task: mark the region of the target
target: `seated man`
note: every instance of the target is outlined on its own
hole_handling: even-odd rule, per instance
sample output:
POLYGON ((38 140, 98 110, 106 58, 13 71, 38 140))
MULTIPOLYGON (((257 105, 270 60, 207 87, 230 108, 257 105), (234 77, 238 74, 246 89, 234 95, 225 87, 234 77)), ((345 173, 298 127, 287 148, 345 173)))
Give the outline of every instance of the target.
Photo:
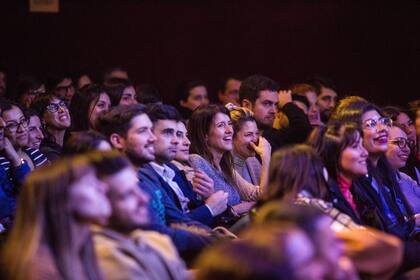
POLYGON ((189 279, 184 262, 180 258, 170 239, 166 235, 142 229, 142 228, 150 223, 148 209, 148 195, 137 187, 138 181, 135 172, 128 160, 113 152, 101 156, 96 163, 97 174, 108 187, 108 196, 112 209, 112 213, 107 227, 98 227, 94 229, 94 242, 99 264, 105 279, 189 279))
MULTIPOLYGON (((170 161, 174 160, 177 152, 179 142, 178 133, 178 124, 181 120, 181 117, 175 108, 168 105, 157 104, 149 107, 147 112, 153 123, 153 132, 156 137, 154 145, 155 155, 155 160, 143 165, 140 169, 140 175, 149 178, 153 181, 157 182, 159 188, 165 191, 182 212, 192 219, 205 224, 211 227, 213 224, 213 218, 224 212, 227 207, 227 193, 220 191, 212 194, 204 201, 197 199, 197 195, 193 190, 192 186, 183 173, 174 165, 170 161)), ((196 177, 199 181, 202 178, 196 177)))

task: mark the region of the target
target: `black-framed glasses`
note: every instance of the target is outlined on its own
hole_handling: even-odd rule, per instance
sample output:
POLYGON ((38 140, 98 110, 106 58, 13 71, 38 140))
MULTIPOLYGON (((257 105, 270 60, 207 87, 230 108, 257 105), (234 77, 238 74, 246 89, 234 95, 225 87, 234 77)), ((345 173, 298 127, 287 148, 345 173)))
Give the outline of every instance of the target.
POLYGON ((369 129, 373 129, 377 127, 378 125, 379 124, 383 126, 390 127, 392 126, 392 121, 390 118, 384 117, 382 117, 377 120, 373 119, 369 119, 365 121, 364 120, 363 127, 369 129))
POLYGON ((17 131, 18 127, 27 128, 28 126, 28 119, 27 119, 23 117, 23 118, 20 119, 19 122, 13 121, 8 122, 5 127, 8 131, 13 132, 17 131))
POLYGON ((46 106, 46 110, 51 113, 53 113, 57 112, 60 108, 65 109, 67 109, 67 106, 65 102, 63 101, 58 102, 60 103, 51 103, 46 106))
POLYGON ((413 140, 401 137, 397 137, 397 138, 390 140, 389 143, 396 145, 401 149, 404 149, 406 147, 410 148, 414 147, 414 142, 413 140))

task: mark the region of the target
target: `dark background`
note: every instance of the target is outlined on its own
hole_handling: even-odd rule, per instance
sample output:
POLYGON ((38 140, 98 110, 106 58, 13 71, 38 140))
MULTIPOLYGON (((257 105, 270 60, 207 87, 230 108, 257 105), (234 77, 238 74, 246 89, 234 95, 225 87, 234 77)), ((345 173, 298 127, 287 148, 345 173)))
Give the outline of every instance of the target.
POLYGON ((198 77, 208 82, 210 93, 214 95, 218 78, 232 72, 245 76, 256 73, 264 74, 278 81, 283 88, 317 74, 327 76, 336 82, 341 96, 352 94, 362 95, 382 105, 391 103, 403 105, 408 101, 420 97, 418 79, 420 66, 420 1, 301 1, 261 0, 257 1, 179 0, 131 0, 96 1, 88 0, 61 0, 59 14, 29 13, 28 0, 0 0, 0 65, 7 68, 12 82, 17 73, 28 72, 43 75, 52 71, 63 71, 86 72, 98 77, 106 66, 123 65, 128 69, 130 77, 137 83, 151 83, 157 86, 168 100, 174 100, 177 81, 198 77))

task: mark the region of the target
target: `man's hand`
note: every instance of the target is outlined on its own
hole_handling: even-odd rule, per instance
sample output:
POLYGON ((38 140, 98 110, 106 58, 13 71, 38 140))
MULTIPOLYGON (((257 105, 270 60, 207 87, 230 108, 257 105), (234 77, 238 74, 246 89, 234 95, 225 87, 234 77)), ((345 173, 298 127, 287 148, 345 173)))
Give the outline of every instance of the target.
POLYGON ((216 216, 224 212, 227 208, 228 193, 227 193, 223 191, 217 191, 207 198, 205 202, 207 206, 211 208, 212 211, 214 216, 216 216))
POLYGON ((278 92, 279 102, 279 107, 281 108, 288 103, 292 102, 292 95, 290 90, 281 90, 278 92))
POLYGON ((214 183, 212 179, 206 174, 202 172, 196 170, 192 181, 193 189, 196 193, 200 195, 203 199, 205 199, 212 195, 214 192, 214 183))

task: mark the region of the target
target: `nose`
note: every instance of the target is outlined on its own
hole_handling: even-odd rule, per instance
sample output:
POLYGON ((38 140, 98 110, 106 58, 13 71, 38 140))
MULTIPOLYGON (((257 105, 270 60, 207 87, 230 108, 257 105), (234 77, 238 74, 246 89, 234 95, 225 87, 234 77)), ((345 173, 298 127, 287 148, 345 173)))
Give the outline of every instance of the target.
POLYGON ((191 142, 188 137, 184 137, 183 144, 185 146, 190 146, 191 144, 191 142))
POLYGON ((150 199, 148 194, 143 191, 139 189, 136 190, 138 190, 137 194, 138 200, 141 205, 147 205, 150 199))
POLYGON ((225 128, 225 134, 230 134, 228 135, 233 134, 233 127, 229 125, 226 125, 225 128))
POLYGON ((363 158, 367 158, 368 156, 368 152, 364 146, 361 146, 361 157, 363 158))
POLYGON ((157 139, 157 138, 151 130, 149 132, 149 140, 148 138, 149 143, 154 143, 157 139))
POLYGON ((36 138, 40 140, 41 140, 45 137, 44 136, 41 130, 39 129, 35 130, 37 131, 36 138))

